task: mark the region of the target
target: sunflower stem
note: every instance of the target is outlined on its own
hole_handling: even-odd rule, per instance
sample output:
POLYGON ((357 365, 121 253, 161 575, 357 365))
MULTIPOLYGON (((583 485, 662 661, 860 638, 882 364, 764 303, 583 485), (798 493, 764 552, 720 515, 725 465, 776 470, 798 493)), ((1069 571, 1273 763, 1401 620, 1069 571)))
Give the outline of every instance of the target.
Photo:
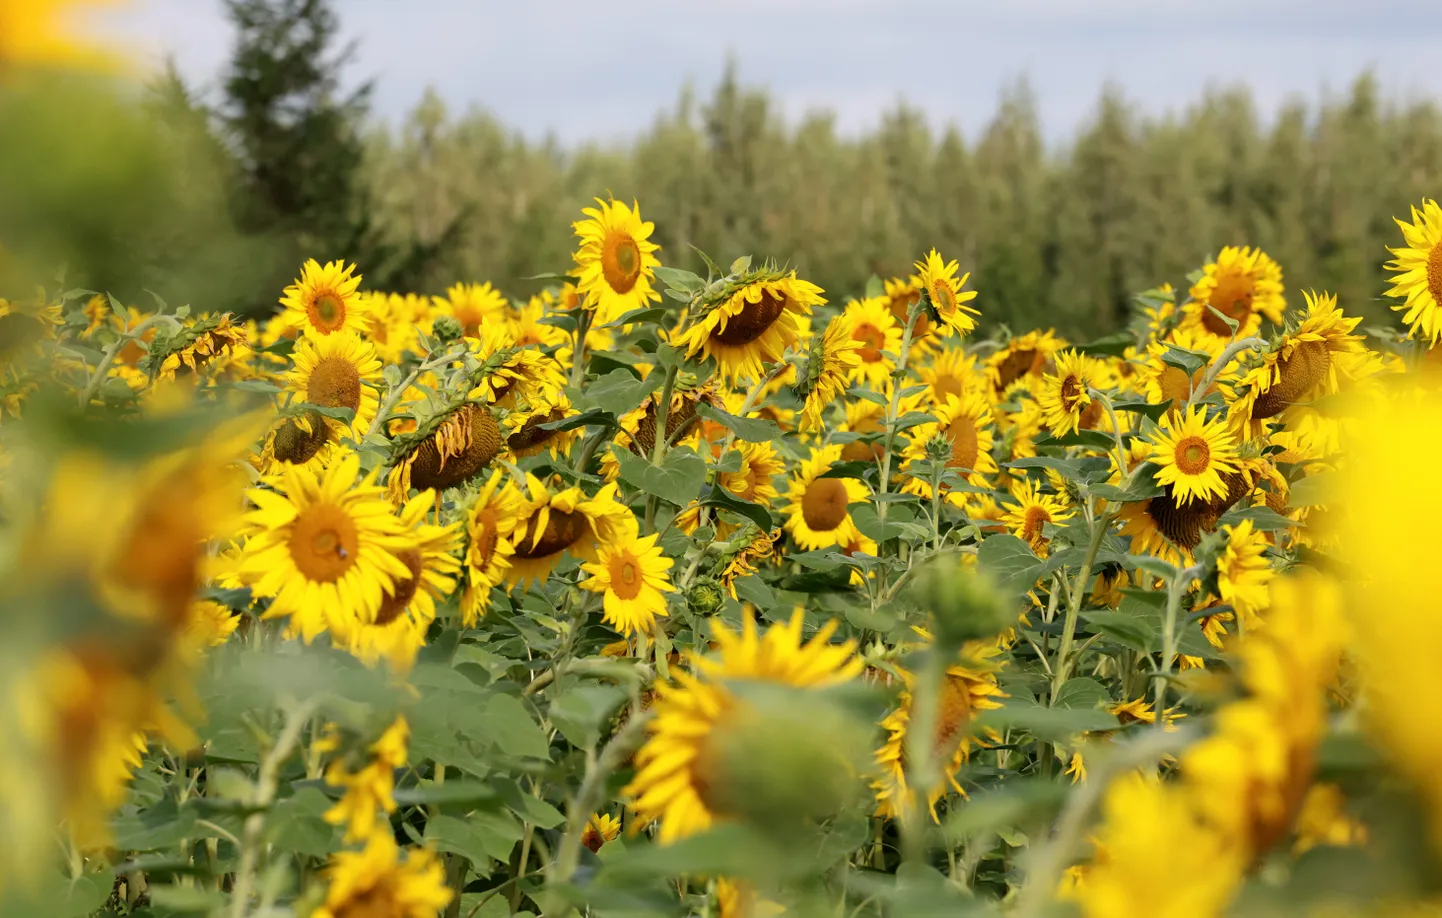
MULTIPOLYGON (((653 465, 660 467, 665 455, 667 435, 669 424, 671 397, 678 371, 678 366, 674 364, 667 368, 662 387, 660 400, 656 404, 656 428, 651 459, 653 465)), ((655 532, 654 520, 658 499, 655 494, 648 494, 645 512, 645 533, 650 534, 655 532)))
POLYGON ((1091 531, 1087 551, 1069 594, 1065 617, 1062 629, 1061 641, 1052 670, 1052 682, 1049 706, 1054 704, 1059 691, 1069 672, 1071 652, 1075 641, 1075 630, 1081 606, 1101 542, 1109 526, 1111 518, 1108 514, 1096 514, 1088 501, 1086 511, 1091 531))
MULTIPOLYGON (((921 298, 910 306, 899 350, 897 368, 893 375, 892 388, 887 410, 884 437, 884 450, 878 485, 878 494, 886 494, 888 489, 891 463, 896 431, 895 426, 900 399, 900 392, 903 387, 909 354, 912 345, 914 329, 921 312, 921 298)), ((879 520, 886 520, 888 503, 882 502, 876 507, 879 520)))
POLYGON ((576 341, 572 356, 570 371, 570 383, 573 388, 579 389, 584 379, 586 366, 585 353, 585 343, 592 323, 593 317, 591 310, 581 308, 577 322, 576 341))
POLYGON ((1230 343, 1212 363, 1200 386, 1193 386, 1189 391, 1186 407, 1190 408, 1199 396, 1209 391, 1224 367, 1243 351, 1262 346, 1268 343, 1262 338, 1253 336, 1241 339, 1230 343))
POLYGON ((944 659, 938 646, 934 644, 927 651, 924 664, 913 687, 910 715, 906 730, 907 791, 903 804, 902 837, 904 861, 919 864, 925 860, 929 792, 942 778, 937 773, 934 742, 941 684, 946 668, 944 659))
POLYGON ((448 345, 440 356, 426 361, 418 365, 400 384, 389 389, 365 436, 370 436, 380 432, 396 405, 410 387, 425 372, 438 368, 453 359, 448 345))
POLYGON ((1169 585, 1162 638, 1163 642, 1162 659, 1154 677, 1154 708, 1157 725, 1165 727, 1164 715, 1167 687, 1170 678, 1172 662, 1177 653, 1176 625, 1181 599, 1188 585, 1198 572, 1197 567, 1188 567, 1177 572, 1169 585))
POLYGON ((1126 449, 1123 442, 1121 430, 1111 399, 1103 392, 1093 389, 1088 389, 1091 397, 1101 402, 1107 413, 1112 428, 1113 436, 1117 452, 1117 470, 1119 475, 1126 475, 1126 449))

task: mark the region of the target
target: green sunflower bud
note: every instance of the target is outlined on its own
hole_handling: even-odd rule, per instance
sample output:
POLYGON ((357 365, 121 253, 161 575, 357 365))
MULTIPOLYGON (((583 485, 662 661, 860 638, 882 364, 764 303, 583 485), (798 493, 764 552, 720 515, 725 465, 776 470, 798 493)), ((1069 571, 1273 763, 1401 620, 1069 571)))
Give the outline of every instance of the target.
POLYGON ((703 579, 696 582, 687 593, 687 601, 690 609, 694 614, 702 616, 710 616, 715 614, 721 609, 725 599, 725 593, 719 585, 713 581, 703 579))
POLYGON ((433 336, 442 344, 448 344, 460 339, 464 332, 464 328, 458 320, 451 316, 440 316, 435 319, 433 325, 433 336))
POLYGON ((1020 613, 1016 604, 999 591, 989 575, 963 564, 960 553, 946 553, 926 561, 914 575, 908 588, 911 599, 931 614, 934 624, 936 642, 941 645, 957 647, 969 641, 993 637, 1016 622, 1020 613))

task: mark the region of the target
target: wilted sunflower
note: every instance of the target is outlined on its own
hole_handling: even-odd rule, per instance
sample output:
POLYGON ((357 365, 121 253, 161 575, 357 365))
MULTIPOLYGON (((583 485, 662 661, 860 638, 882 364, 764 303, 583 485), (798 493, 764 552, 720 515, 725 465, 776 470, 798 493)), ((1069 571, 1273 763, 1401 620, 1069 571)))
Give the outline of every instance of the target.
MULTIPOLYGON (((991 454, 993 444, 992 417, 989 407, 980 394, 974 394, 961 398, 950 396, 929 410, 937 421, 918 425, 909 430, 910 440, 903 452, 905 463, 901 471, 908 476, 902 490, 930 498, 932 493, 931 483, 925 475, 917 474, 914 470, 917 463, 927 458, 925 444, 936 436, 950 442, 950 454, 945 467, 957 472, 969 484, 984 486, 989 475, 993 475, 999 470, 991 454)), ((951 490, 943 483, 942 488, 950 502, 958 506, 964 502, 964 493, 951 490)))
POLYGON ((200 317, 178 331, 159 330, 147 353, 140 363, 141 368, 158 379, 169 380, 185 373, 198 373, 213 361, 247 347, 245 329, 231 325, 229 313, 200 317))
POLYGON ((379 393, 376 386, 381 380, 381 363, 373 346, 352 331, 299 340, 294 351, 295 368, 288 374, 287 385, 298 401, 325 408, 342 408, 351 410, 354 414, 349 424, 337 421, 334 425, 357 439, 363 437, 374 419, 379 405, 379 393))
MULTIPOLYGON (((973 646, 959 662, 948 666, 938 691, 933 749, 942 774, 935 785, 926 789, 926 800, 932 818, 937 819, 936 804, 950 788, 961 794, 965 793, 955 777, 969 757, 973 744, 971 724, 981 711, 1002 707, 996 699, 1002 695, 990 658, 996 649, 973 646)), ((882 774, 873 785, 877 806, 877 816, 903 819, 908 807, 907 757, 908 729, 912 715, 914 675, 904 670, 901 674, 905 687, 898 699, 898 707, 882 720, 881 725, 889 736, 875 755, 882 774)))
POLYGON ((944 262, 936 250, 932 249, 924 259, 915 263, 922 289, 926 292, 930 303, 940 317, 942 325, 939 331, 942 336, 948 336, 953 331, 963 336, 975 329, 975 317, 981 313, 965 304, 977 297, 976 291, 966 291, 962 290, 969 278, 969 273, 956 277, 958 261, 944 262))
POLYGON ((1392 307, 1394 311, 1401 311, 1411 337, 1426 341, 1429 347, 1435 346, 1442 333, 1442 315, 1439 311, 1439 304, 1442 300, 1442 209, 1434 199, 1423 199, 1422 209, 1411 206, 1411 224, 1394 218, 1404 237, 1405 246, 1387 249, 1396 257, 1385 267, 1395 273, 1390 279, 1394 285, 1386 291, 1386 296, 1405 297, 1404 303, 1392 307))
POLYGON ((370 302, 356 292, 362 276, 353 274, 355 266, 333 261, 322 266, 313 258, 302 265, 301 277, 292 285, 286 288, 280 302, 285 309, 277 318, 282 326, 297 330, 309 337, 323 337, 345 330, 361 335, 368 333, 370 302))
POLYGON ((1054 438, 1095 426, 1102 412, 1101 403, 1095 403, 1088 390, 1096 385, 1097 361, 1075 350, 1067 350, 1057 354, 1055 358, 1056 375, 1044 375, 1037 399, 1043 410, 1044 419, 1054 438))
POLYGON ((470 283, 458 283, 448 288, 445 297, 432 297, 435 307, 443 315, 449 315, 459 323, 465 337, 478 338, 484 329, 503 330, 506 322, 507 301, 503 295, 488 282, 480 284, 470 283))
POLYGON ((851 302, 841 314, 852 339, 860 345, 855 354, 859 362, 849 370, 849 378, 854 382, 865 382, 879 391, 887 388, 896 357, 899 353, 902 331, 891 312, 886 297, 876 297, 851 302))
POLYGON ((1258 248, 1227 246, 1220 251, 1215 262, 1208 263, 1203 270, 1203 275, 1190 290, 1192 301, 1184 306, 1182 326, 1192 330, 1206 351, 1218 355, 1233 338, 1233 331, 1213 310, 1236 322, 1238 326, 1235 335, 1238 339, 1257 334, 1264 320, 1280 324, 1285 308, 1281 267, 1258 248))
POLYGON ((798 318, 809 315, 814 307, 826 304, 820 287, 797 278, 794 271, 785 273, 764 269, 733 292, 725 300, 698 317, 673 343, 686 349, 688 358, 702 353, 704 359, 715 359, 720 376, 731 382, 760 379, 765 373, 763 362, 778 362, 800 338, 798 318))
POLYGON ((574 257, 577 267, 576 291, 589 309, 595 310, 597 324, 607 324, 662 297, 651 285, 660 262, 654 254, 660 247, 649 240, 655 225, 642 221, 636 202, 629 208, 622 202, 597 200, 597 207, 582 210, 588 219, 574 223, 573 228, 581 244, 574 257))
POLYGON ((1157 464, 1156 481, 1169 488, 1180 505, 1225 498, 1228 487, 1222 475, 1238 472, 1236 442, 1224 418, 1205 419, 1205 406, 1193 406, 1183 414, 1163 416, 1154 438, 1151 460, 1157 464))
POLYGON ((1030 479, 1022 479, 1011 486, 1010 493, 1017 503, 1003 515, 1002 519, 1012 534, 1027 542, 1039 557, 1048 557, 1048 542, 1043 529, 1047 523, 1058 524, 1074 517, 1074 511, 1069 510, 1063 498, 1041 493, 1037 484, 1030 479))
POLYGON ((789 623, 771 625, 763 635, 758 635, 753 615, 746 613, 739 634, 714 618, 710 624, 717 650, 692 657, 693 674, 673 670, 675 682, 659 684, 646 744, 635 754, 636 774, 623 793, 634 800, 632 806, 641 823, 659 822, 658 841, 665 845, 698 833, 726 819, 724 762, 719 759, 720 742, 746 706, 727 686, 728 681, 747 680, 801 688, 822 688, 842 684, 858 676, 862 667, 853 642, 830 643, 838 622, 829 620, 809 641, 802 642, 803 614, 794 614, 789 623))
POLYGON ((642 539, 632 536, 601 544, 597 550, 597 561, 581 565, 589 577, 578 585, 583 589, 603 594, 603 621, 628 638, 636 633, 651 634, 655 626, 655 618, 667 616, 665 592, 674 592, 668 573, 675 562, 663 554, 655 533, 642 539))
POLYGON ((484 405, 466 401, 455 407, 437 414, 421 422, 416 430, 396 437, 392 444, 391 471, 388 484, 392 500, 399 504, 408 499, 411 489, 442 491, 462 484, 477 475, 493 461, 501 449, 500 429, 491 410, 484 405))
POLYGON ((1222 600, 1231 604, 1246 628, 1253 629, 1260 624, 1259 614, 1270 605, 1270 584, 1276 573, 1266 555, 1268 542, 1264 534, 1256 530, 1250 520, 1244 520, 1235 526, 1224 527, 1223 532, 1227 539, 1222 555, 1217 560, 1217 584, 1222 600))
POLYGON ((291 465, 308 467, 312 472, 318 472, 335 461, 335 452, 340 448, 328 419, 318 411, 308 409, 301 413, 281 418, 267 433, 259 459, 259 468, 263 475, 278 475, 291 465))
POLYGON ((389 591, 412 573, 400 555, 416 548, 415 535, 396 517, 382 490, 368 480, 356 485, 360 457, 349 453, 321 475, 293 465, 271 483, 275 489, 255 488, 246 493, 255 508, 245 518, 254 531, 245 541, 240 575, 250 584, 256 597, 272 599, 262 618, 290 616, 290 628, 308 642, 328 628, 345 634, 354 622, 373 622, 389 591))
POLYGON ((738 541, 745 538, 745 533, 751 533, 751 537, 720 566, 719 578, 721 583, 733 600, 739 599, 735 588, 736 581, 756 573, 757 563, 765 559, 773 557, 775 553, 775 544, 781 537, 781 529, 765 532, 753 523, 748 523, 737 536, 738 541))
POLYGON ((467 512, 467 542, 463 568, 465 587, 461 602, 463 621, 466 627, 473 627, 489 606, 491 590, 501 584, 510 565, 509 557, 514 553, 512 538, 521 522, 524 508, 524 498, 507 473, 497 470, 490 476, 467 512))
POLYGON ((986 375, 991 384, 993 397, 999 400, 1012 392, 1015 387, 1033 388, 1041 382, 1046 367, 1055 353, 1068 345, 1064 340, 1056 336, 1052 330, 1032 331, 1008 341, 1007 345, 991 354, 986 361, 986 375))
POLYGON ((812 451, 809 457, 799 464, 789 486, 786 527, 801 550, 814 550, 850 541, 858 532, 849 512, 849 504, 865 501, 871 495, 868 487, 858 479, 821 477, 840 459, 841 446, 834 444, 812 451))
POLYGON ((589 497, 577 486, 553 492, 539 479, 528 474, 521 519, 513 538, 514 552, 504 578, 514 586, 544 580, 566 552, 583 561, 596 561, 598 546, 636 537, 638 529, 635 517, 630 509, 616 499, 617 486, 613 483, 606 485, 593 497, 589 497))
POLYGON ((415 547, 399 551, 396 556, 409 570, 409 576, 400 578, 387 590, 373 621, 343 620, 344 628, 337 631, 336 637, 352 654, 371 665, 383 659, 393 672, 403 674, 411 669, 436 613, 436 603, 452 593, 460 565, 453 554, 459 545, 458 524, 440 526, 426 522, 426 516, 433 504, 433 494, 424 491, 405 505, 398 514, 401 522, 413 535, 415 547))
POLYGON ((313 918, 362 918, 366 916, 397 916, 401 918, 428 918, 437 914, 449 904, 455 894, 445 885, 445 869, 439 857, 428 848, 410 848, 403 859, 391 832, 377 831, 371 835, 362 852, 342 851, 333 855, 326 872, 329 883, 324 904, 313 913, 313 918))
MULTIPOLYGON (((666 417, 665 432, 667 441, 673 445, 692 444, 700 451, 704 428, 697 412, 697 405, 704 404, 719 408, 720 402, 710 385, 697 388, 686 388, 673 392, 670 407, 666 417)), ((653 394, 645 399, 640 406, 625 413, 618 419, 620 428, 612 445, 627 449, 634 455, 649 459, 653 456, 656 444, 659 394, 653 394)), ((612 450, 603 454, 601 462, 602 472, 607 481, 614 481, 619 473, 619 465, 612 450)))
POLYGON ((847 383, 861 363, 862 343, 853 336, 848 318, 844 314, 831 319, 823 336, 812 343, 805 369, 795 389, 804 402, 800 431, 807 432, 819 430, 822 425, 821 414, 846 388, 847 383))

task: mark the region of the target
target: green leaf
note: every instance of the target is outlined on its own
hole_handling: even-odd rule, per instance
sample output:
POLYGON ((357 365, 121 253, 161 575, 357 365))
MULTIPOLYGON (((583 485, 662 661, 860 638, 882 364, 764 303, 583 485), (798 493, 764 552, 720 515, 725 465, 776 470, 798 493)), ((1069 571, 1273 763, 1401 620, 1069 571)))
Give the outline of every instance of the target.
POLYGON ((1075 677, 1067 680, 1061 687, 1052 703, 1052 707, 1063 708, 1095 709, 1113 702, 1110 693, 1100 682, 1088 677, 1075 677))
POLYGON ((983 540, 978 549, 978 567, 993 577, 1000 590, 1019 595, 1031 588, 1039 578, 1048 572, 1048 562, 1038 558, 1026 542, 1010 534, 994 534, 983 540))
POLYGON ((30 901, 41 910, 5 910, 7 915, 42 915, 46 918, 84 918, 98 911, 110 897, 115 883, 115 874, 109 867, 98 872, 84 874, 74 879, 56 874, 45 875, 33 890, 34 898, 30 901))
POLYGON ((1338 477, 1337 473, 1324 471, 1308 475, 1291 484, 1287 496, 1287 505, 1294 508, 1321 505, 1334 498, 1334 490, 1337 485, 1338 477))
POLYGON ((114 819, 112 825, 115 847, 123 851, 154 851, 178 846, 193 830, 196 818, 196 812, 190 807, 178 807, 173 798, 165 798, 155 805, 143 808, 131 815, 120 816, 114 819))
POLYGON ((908 531, 907 523, 916 517, 907 508, 903 510, 904 505, 893 505, 886 520, 881 520, 877 513, 876 506, 870 502, 859 502, 850 505, 849 509, 853 521, 862 534, 878 543, 899 537, 908 531))
POLYGON ((1124 332, 1118 332, 1103 337, 1087 344, 1081 345, 1076 348, 1080 352, 1091 355, 1122 356, 1128 348, 1135 345, 1135 340, 1132 335, 1124 332))
POLYGON ((1170 403, 1164 404, 1153 404, 1135 401, 1113 403, 1115 410, 1129 412, 1143 415, 1153 421, 1158 421, 1163 414, 1168 410, 1170 403))
POLYGON ((442 814, 427 821, 425 839, 439 850, 459 855, 469 860, 477 873, 483 876, 488 874, 490 860, 507 861, 515 844, 522 838, 523 829, 516 817, 504 812, 480 812, 463 818, 442 814))
POLYGON ((626 691, 618 686, 584 683, 570 688, 552 703, 549 710, 549 716, 552 722, 567 740, 577 747, 583 749, 594 745, 599 737, 601 729, 626 696, 626 691))
POLYGON ((484 716, 490 731, 490 739, 506 754, 521 757, 549 759, 549 743, 544 732, 532 718, 521 701, 513 696, 497 694, 492 696, 486 707, 484 716))
POLYGON ((738 596, 741 601, 748 602, 760 609, 767 610, 775 608, 777 603, 774 593, 761 577, 756 575, 751 575, 746 577, 738 579, 734 584, 738 596))
POLYGON ((696 413, 702 417, 724 426, 736 434, 738 439, 748 442, 771 442, 781 438, 782 433, 776 423, 768 419, 754 418, 744 418, 728 413, 703 402, 696 405, 696 413))
POLYGON ((689 447, 674 448, 664 458, 663 465, 659 467, 621 447, 613 445, 612 452, 618 461, 620 479, 645 493, 654 495, 677 506, 683 506, 695 499, 706 478, 706 462, 689 447))
POLYGON ((956 844, 968 839, 995 833, 1001 829, 1023 824, 1039 822, 1038 817, 1049 814, 1065 800, 1072 788, 1069 782, 1022 778, 1007 782, 1001 786, 972 794, 962 806, 956 807, 949 812, 942 829, 946 837, 956 844))
POLYGON ((618 318, 599 327, 606 328, 624 327, 629 325, 653 323, 663 318, 669 313, 664 307, 648 307, 628 311, 618 318))
POLYGON ((300 788, 295 794, 276 803, 267 823, 274 831, 272 843, 281 849, 316 857, 324 857, 334 849, 336 828, 323 819, 323 815, 333 804, 317 787, 300 788))
POLYGON ((1201 368, 1209 365, 1212 357, 1207 353, 1180 348, 1169 343, 1166 350, 1161 356, 1161 360, 1165 363, 1183 370, 1190 378, 1201 368))
POLYGON ((614 426, 614 421, 608 413, 599 409, 592 409, 585 412, 557 420, 538 425, 540 429, 554 431, 565 431, 587 426, 614 426))
POLYGON ((764 532, 771 533, 774 524, 771 514, 766 507, 737 498, 722 486, 713 483, 708 491, 701 499, 701 504, 715 506, 730 511, 751 520, 764 532))
POLYGON ((844 461, 833 464, 831 468, 817 477, 822 478, 851 478, 859 480, 864 480, 866 473, 876 468, 875 463, 868 461, 844 461))
POLYGON ((442 784, 426 782, 414 787, 398 789, 392 794, 398 806, 426 806, 471 807, 481 804, 489 804, 496 800, 498 794, 490 785, 475 781, 461 780, 449 780, 442 784))
POLYGON ((195 914, 211 913, 225 906, 229 900, 226 894, 221 891, 194 886, 162 885, 154 885, 146 887, 153 907, 180 913, 195 914))
POLYGON ((671 289, 688 294, 688 299, 705 288, 707 282, 695 273, 681 269, 665 266, 660 266, 654 269, 655 275, 665 286, 671 289))
POLYGON ((570 281, 574 280, 574 276, 568 273, 554 272, 543 272, 533 275, 520 277, 519 280, 531 281, 538 280, 551 280, 570 281))
POLYGON ((1260 531, 1281 531, 1296 527, 1295 522, 1265 506, 1259 506, 1241 509, 1234 509, 1224 514, 1218 525, 1234 525, 1244 520, 1250 520, 1254 528, 1260 531))
POLYGON ((1006 704, 1001 708, 984 712, 976 722, 976 728, 1020 729, 1045 742, 1062 742, 1080 733, 1115 729, 1118 725, 1117 717, 1104 711, 1075 708, 1048 708, 1025 702, 1017 704, 1006 704))
POLYGON ((583 391, 585 404, 618 417, 640 406, 643 400, 662 384, 661 374, 651 374, 644 380, 638 379, 636 374, 626 369, 616 369, 590 383, 583 391))

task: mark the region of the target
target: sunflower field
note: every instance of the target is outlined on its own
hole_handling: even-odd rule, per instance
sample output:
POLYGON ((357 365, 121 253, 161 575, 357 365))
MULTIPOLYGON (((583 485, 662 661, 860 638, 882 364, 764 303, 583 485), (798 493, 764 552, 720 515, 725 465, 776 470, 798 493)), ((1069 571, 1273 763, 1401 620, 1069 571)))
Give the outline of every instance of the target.
MULTIPOLYGON (((706 276, 668 266, 638 203, 606 198, 576 215, 574 255, 529 299, 465 278, 437 296, 366 288, 363 265, 308 259, 262 320, 73 287, 37 260, 46 232, 0 237, 0 915, 270 918, 498 918, 504 916, 1337 916, 1442 914, 1442 609, 1427 578, 1428 535, 1442 511, 1434 456, 1442 444, 1442 207, 1428 199, 1405 216, 1386 262, 1399 328, 1362 329, 1351 303, 1286 285, 1282 266, 1254 246, 1223 247, 1188 276, 1136 294, 1133 323, 1100 340, 1077 343, 987 312, 986 283, 937 251, 918 252, 913 274, 825 292, 772 252, 705 257, 706 276)), ((26 66, 96 67, 21 13, 0 30, 0 120, 35 112, 26 66)), ((34 155, 29 178, 0 191, 0 212, 77 193, 63 157, 34 155)), ((89 158, 83 191, 134 178, 89 158)), ((82 223, 95 208, 54 209, 55 226, 82 223)))

